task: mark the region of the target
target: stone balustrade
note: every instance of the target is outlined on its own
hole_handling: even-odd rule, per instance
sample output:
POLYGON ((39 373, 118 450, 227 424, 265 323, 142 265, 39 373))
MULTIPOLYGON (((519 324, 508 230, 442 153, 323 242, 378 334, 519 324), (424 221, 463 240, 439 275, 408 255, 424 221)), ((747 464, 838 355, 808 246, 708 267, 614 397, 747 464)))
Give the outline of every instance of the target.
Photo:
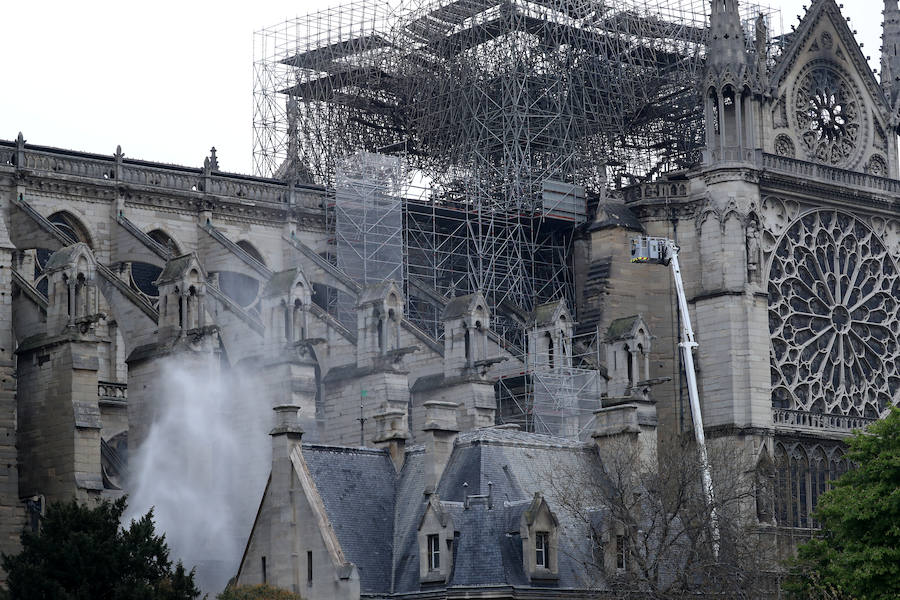
POLYGON ((106 404, 121 405, 127 403, 127 384, 112 382, 98 382, 98 398, 101 404, 106 404))
MULTIPOLYGON (((839 186, 894 195, 900 194, 900 180, 896 180, 858 172, 846 170, 825 165, 756 151, 744 151, 738 154, 728 155, 724 159, 738 163, 743 163, 758 169, 839 186)), ((670 181, 662 180, 634 185, 623 188, 625 201, 630 203, 642 200, 687 198, 689 187, 686 181, 670 181)), ((722 158, 719 151, 712 153, 717 160, 722 158)))
POLYGON ((624 188, 625 202, 633 202, 641 200, 645 200, 673 198, 687 198, 689 191, 689 186, 687 181, 670 181, 663 180, 655 182, 638 184, 624 188))
MULTIPOLYGON (((290 195, 289 185, 279 180, 173 165, 124 158, 121 154, 105 156, 27 145, 13 141, 0 141, 0 168, 9 167, 41 173, 49 173, 145 187, 157 188, 161 191, 207 194, 216 195, 218 199, 246 204, 281 205, 288 203, 290 195)), ((321 210, 323 190, 302 184, 295 187, 294 202, 304 208, 321 210)))
POLYGON ((773 423, 776 428, 804 429, 828 431, 843 431, 848 433, 858 429, 863 429, 876 420, 871 418, 836 414, 813 413, 796 410, 773 408, 773 423))
POLYGON ((800 178, 816 180, 827 183, 889 194, 900 194, 900 181, 858 172, 850 171, 829 166, 761 152, 757 154, 757 166, 763 169, 795 176, 800 178))

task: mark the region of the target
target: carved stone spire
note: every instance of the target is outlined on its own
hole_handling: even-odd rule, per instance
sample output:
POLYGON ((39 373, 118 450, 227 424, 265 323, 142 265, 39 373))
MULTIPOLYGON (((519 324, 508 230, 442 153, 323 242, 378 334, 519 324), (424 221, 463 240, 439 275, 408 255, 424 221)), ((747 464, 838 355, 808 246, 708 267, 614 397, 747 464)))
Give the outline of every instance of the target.
POLYGON ((760 93, 768 92, 769 82, 767 62, 768 44, 768 28, 765 17, 761 12, 757 18, 755 24, 755 40, 754 45, 756 66, 754 75, 757 83, 757 88, 760 93))
POLYGON ((711 0, 710 33, 710 38, 708 50, 708 77, 733 79, 730 83, 737 84, 744 83, 747 76, 747 57, 744 34, 741 24, 737 0, 711 0))
MULTIPOLYGON (((756 123, 759 117, 758 94, 763 91, 758 84, 760 70, 765 71, 764 46, 758 38, 756 55, 763 59, 761 64, 754 65, 752 53, 747 51, 744 33, 741 24, 737 0, 711 0, 710 27, 704 93, 704 99, 707 149, 705 155, 706 164, 745 162, 752 160, 752 151, 759 146, 756 123)), ((763 20, 763 27, 757 35, 766 36, 763 20)))
POLYGON ((885 0, 882 42, 881 77, 881 84, 895 112, 898 107, 898 97, 900 97, 900 9, 898 9, 898 0, 885 0))

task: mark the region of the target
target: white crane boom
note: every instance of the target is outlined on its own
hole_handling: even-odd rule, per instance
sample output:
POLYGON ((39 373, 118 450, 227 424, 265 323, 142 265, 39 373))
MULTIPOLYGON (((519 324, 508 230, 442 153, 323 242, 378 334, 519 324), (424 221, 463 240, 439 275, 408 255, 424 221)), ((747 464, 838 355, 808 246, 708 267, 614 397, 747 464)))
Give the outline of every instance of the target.
POLYGON ((682 340, 679 344, 681 350, 687 382, 695 438, 700 456, 704 494, 710 511, 710 521, 714 557, 718 558, 720 539, 718 517, 704 434, 692 349, 698 346, 694 336, 678 258, 678 247, 673 240, 662 238, 643 237, 632 240, 631 257, 632 262, 640 263, 655 262, 661 264, 667 264, 671 267, 677 294, 682 332, 682 340))

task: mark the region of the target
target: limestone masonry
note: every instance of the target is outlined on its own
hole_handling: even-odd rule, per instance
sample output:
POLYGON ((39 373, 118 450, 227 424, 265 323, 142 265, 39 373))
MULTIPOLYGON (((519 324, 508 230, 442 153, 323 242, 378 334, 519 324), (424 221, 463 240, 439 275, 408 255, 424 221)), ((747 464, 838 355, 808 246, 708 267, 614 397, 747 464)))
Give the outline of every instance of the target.
MULTIPOLYGON (((773 533, 781 557, 816 527, 810 513, 829 482, 848 468, 841 440, 880 417, 900 400, 900 156, 900 15, 896 0, 884 2, 884 58, 877 78, 834 0, 814 0, 794 32, 774 38, 763 15, 742 21, 736 0, 712 0, 710 23, 665 34, 705 49, 691 81, 697 102, 678 139, 697 142, 681 154, 662 142, 640 178, 627 172, 632 151, 679 115, 668 105, 635 137, 613 135, 599 118, 575 120, 579 134, 556 147, 536 133, 510 138, 517 105, 503 106, 501 146, 453 140, 455 112, 398 116, 371 98, 353 97, 377 71, 387 95, 407 93, 386 80, 398 63, 328 72, 329 83, 304 81, 266 92, 284 107, 284 144, 267 155, 271 178, 221 172, 214 147, 201 169, 129 159, 120 148, 107 156, 34 145, 23 138, 0 142, 0 551, 12 551, 49 501, 115 497, 129 491, 129 459, 146 439, 159 410, 164 364, 171 358, 209 377, 242 365, 260 376, 259 404, 272 416, 272 469, 236 576, 239 583, 273 583, 309 598, 427 596, 558 597, 588 588, 573 557, 585 549, 542 475, 558 467, 589 474, 599 467, 598 450, 629 439, 648 460, 692 435, 692 421, 679 355, 677 305, 668 268, 630 263, 631 239, 644 234, 677 241, 698 347, 696 359, 704 425, 711 447, 736 448, 753 467, 756 492, 746 507, 760 529, 773 533), (416 195, 407 177, 414 168, 428 174, 435 189, 416 195), (314 125, 337 136, 319 155, 309 137, 314 125), (379 136, 403 129, 416 148, 379 136), (635 147, 590 146, 599 137, 635 147)), ((401 22, 394 36, 441 35, 434 58, 485 35, 521 40, 515 33, 572 35, 549 25, 569 3, 547 2, 546 12, 514 2, 452 3, 401 22)), ((574 108, 544 105, 545 79, 509 70, 523 88, 505 98, 533 98, 528 110, 565 115, 574 108)), ((599 563, 617 569, 616 530, 610 523, 599 563)), ((375 56, 363 35, 327 52, 375 56)), ((471 67, 433 59, 442 86, 471 67)), ((294 56, 294 69, 323 57, 308 50, 294 56)), ((565 26, 588 28, 588 17, 568 15, 565 26)), ((435 83, 434 96, 467 101, 435 83)), ((471 101, 472 120, 488 109, 471 101)), ((523 118, 520 126, 556 128, 523 118)))

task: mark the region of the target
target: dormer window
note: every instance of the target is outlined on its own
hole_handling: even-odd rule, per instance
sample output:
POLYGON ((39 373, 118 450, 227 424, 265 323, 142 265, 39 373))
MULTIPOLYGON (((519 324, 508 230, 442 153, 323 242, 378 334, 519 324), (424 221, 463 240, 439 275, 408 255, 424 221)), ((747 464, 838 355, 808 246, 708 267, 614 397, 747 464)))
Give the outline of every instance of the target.
POLYGON ((616 535, 616 571, 625 571, 627 567, 627 559, 628 555, 626 539, 624 535, 616 535))
POLYGON ((440 570, 440 536, 436 534, 427 535, 428 571, 440 570))
POLYGON ((548 569, 550 568, 550 561, 549 557, 550 549, 550 538, 548 532, 537 532, 535 535, 535 561, 536 567, 548 569))
POLYGON ((450 574, 453 560, 452 547, 455 532, 452 519, 436 494, 432 494, 419 525, 418 537, 419 549, 419 566, 420 582, 425 583, 446 583, 450 574), (441 552, 442 547, 446 549, 445 553, 441 552))
POLYGON ((520 523, 520 535, 522 542, 522 554, 524 561, 523 567, 530 580, 558 580, 558 574, 559 522, 540 493, 536 493, 531 505, 523 511, 520 523))

